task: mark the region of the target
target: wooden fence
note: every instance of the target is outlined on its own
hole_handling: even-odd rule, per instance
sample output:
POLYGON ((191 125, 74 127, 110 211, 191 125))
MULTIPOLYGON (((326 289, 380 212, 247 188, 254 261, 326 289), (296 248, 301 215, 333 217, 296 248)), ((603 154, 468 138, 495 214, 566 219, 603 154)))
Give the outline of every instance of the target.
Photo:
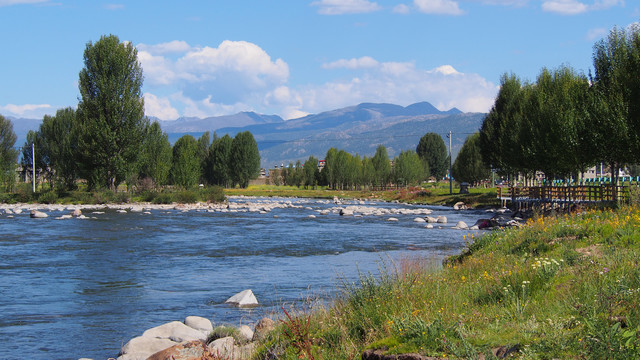
POLYGON ((497 198, 502 202, 503 206, 511 205, 518 208, 549 204, 556 204, 563 206, 578 204, 593 204, 606 202, 619 201, 626 202, 629 197, 628 186, 603 185, 596 186, 585 185, 571 186, 546 186, 524 187, 497 187, 497 198))

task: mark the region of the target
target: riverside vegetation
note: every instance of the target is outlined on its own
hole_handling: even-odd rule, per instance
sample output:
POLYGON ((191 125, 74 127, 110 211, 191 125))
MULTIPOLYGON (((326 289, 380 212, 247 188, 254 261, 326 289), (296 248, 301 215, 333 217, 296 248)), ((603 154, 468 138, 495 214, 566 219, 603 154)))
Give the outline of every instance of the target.
POLYGON ((508 356, 521 359, 627 359, 640 357, 640 271, 638 264, 640 245, 640 208, 624 207, 617 210, 596 210, 550 217, 539 216, 531 219, 526 227, 492 232, 480 237, 465 236, 469 246, 460 254, 447 259, 442 268, 427 259, 407 259, 398 264, 381 263, 381 275, 362 274, 359 283, 344 283, 341 294, 330 307, 310 303, 307 309, 287 309, 278 329, 258 347, 255 359, 270 359, 275 354, 280 359, 356 359, 367 349, 379 349, 388 354, 413 353, 426 357, 457 359, 488 359, 508 356))

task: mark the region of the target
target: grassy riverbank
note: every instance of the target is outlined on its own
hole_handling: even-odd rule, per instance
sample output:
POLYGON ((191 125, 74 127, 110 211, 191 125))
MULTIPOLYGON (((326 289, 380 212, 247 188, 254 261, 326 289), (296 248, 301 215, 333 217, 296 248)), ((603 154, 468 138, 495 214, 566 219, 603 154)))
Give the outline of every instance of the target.
POLYGON ((423 187, 412 187, 379 191, 326 190, 326 188, 306 189, 289 186, 259 185, 252 185, 245 189, 225 189, 225 194, 230 195, 258 196, 263 197, 294 197, 331 199, 335 197, 350 199, 367 199, 387 201, 398 201, 406 203, 437 205, 446 205, 450 206, 461 201, 472 207, 485 207, 498 205, 495 188, 471 188, 469 194, 459 194, 459 189, 453 188, 453 194, 449 194, 449 183, 439 183, 423 187))
POLYGON ((268 353, 282 354, 281 359, 357 359, 365 349, 380 348, 390 353, 417 353, 427 356, 453 359, 494 358, 494 352, 511 352, 511 357, 523 359, 628 359, 640 357, 640 211, 636 208, 624 208, 615 211, 607 210, 555 217, 540 217, 532 220, 523 229, 497 231, 478 238, 467 238, 470 247, 441 268, 427 259, 408 259, 399 264, 387 264, 382 277, 363 275, 358 284, 345 284, 343 292, 331 307, 316 307, 311 311, 287 310, 292 317, 281 323, 279 329, 259 347, 258 358, 267 358, 268 353))

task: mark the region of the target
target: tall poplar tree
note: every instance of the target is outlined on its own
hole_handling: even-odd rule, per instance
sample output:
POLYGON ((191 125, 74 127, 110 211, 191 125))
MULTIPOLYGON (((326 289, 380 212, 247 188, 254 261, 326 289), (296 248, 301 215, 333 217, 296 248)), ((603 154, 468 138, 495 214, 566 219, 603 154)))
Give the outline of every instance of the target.
POLYGON ((253 136, 249 131, 237 133, 231 144, 230 167, 233 182, 243 188, 249 187, 249 181, 258 177, 260 170, 260 157, 256 141, 253 136))
POLYGON ((11 121, 0 115, 0 179, 6 190, 11 190, 11 188, 15 182, 15 170, 17 157, 19 152, 14 147, 17 137, 13 129, 13 125, 11 121))
POLYGON ((144 104, 141 90, 143 82, 142 68, 137 56, 137 51, 130 42, 121 42, 116 35, 103 36, 96 43, 88 42, 84 52, 84 66, 79 75, 79 88, 81 97, 78 106, 78 152, 83 174, 90 188, 104 187, 114 190, 124 180, 135 167, 148 120, 144 116, 144 104))
POLYGON ((418 155, 428 166, 429 173, 437 179, 442 179, 448 171, 448 154, 446 146, 441 136, 436 133, 427 133, 420 139, 415 151, 418 155))

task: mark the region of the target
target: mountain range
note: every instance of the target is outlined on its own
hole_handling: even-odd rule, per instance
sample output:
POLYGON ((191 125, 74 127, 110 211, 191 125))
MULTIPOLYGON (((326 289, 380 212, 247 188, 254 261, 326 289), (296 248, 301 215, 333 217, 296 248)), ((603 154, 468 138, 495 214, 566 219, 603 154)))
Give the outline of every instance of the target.
MULTIPOLYGON (((415 150, 420 137, 429 132, 439 133, 448 146, 447 132, 452 131, 452 153, 454 158, 468 135, 478 131, 486 114, 482 113, 464 113, 455 108, 445 111, 440 111, 428 102, 421 102, 404 107, 385 103, 364 103, 357 105, 310 115, 292 120, 285 120, 276 115, 265 115, 252 112, 242 112, 232 115, 203 118, 186 117, 171 121, 158 120, 162 128, 169 136, 170 143, 174 143, 179 137, 188 134, 198 138, 206 131, 215 132, 219 137, 228 134, 233 137, 237 132, 250 131, 258 143, 261 157, 261 166, 266 168, 306 159, 312 155, 322 160, 328 149, 333 147, 362 156, 373 156, 378 145, 385 145, 391 158, 398 155, 403 150, 415 150)), ((18 136, 17 147, 24 143, 27 131, 37 129, 41 120, 11 118, 14 124, 14 130, 18 136)))

